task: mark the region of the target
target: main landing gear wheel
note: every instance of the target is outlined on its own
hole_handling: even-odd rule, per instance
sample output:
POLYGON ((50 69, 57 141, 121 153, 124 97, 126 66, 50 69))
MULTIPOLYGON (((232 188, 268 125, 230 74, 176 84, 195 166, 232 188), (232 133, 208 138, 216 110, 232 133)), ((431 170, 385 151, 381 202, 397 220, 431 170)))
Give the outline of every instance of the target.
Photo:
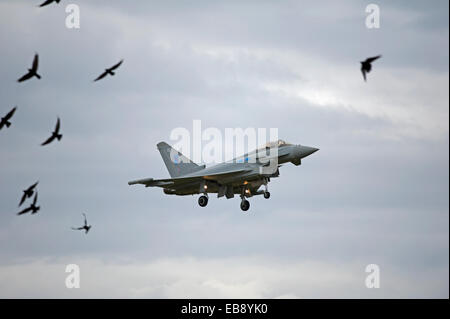
POLYGON ((269 199, 270 197, 270 192, 266 191, 268 192, 264 192, 264 197, 265 199, 269 199))
POLYGON ((245 200, 242 200, 240 205, 241 209, 241 210, 246 211, 250 208, 250 204, 249 201, 248 201, 244 199, 245 200))
POLYGON ((208 197, 203 195, 201 196, 200 196, 198 200, 198 204, 202 207, 205 207, 208 203, 208 197))

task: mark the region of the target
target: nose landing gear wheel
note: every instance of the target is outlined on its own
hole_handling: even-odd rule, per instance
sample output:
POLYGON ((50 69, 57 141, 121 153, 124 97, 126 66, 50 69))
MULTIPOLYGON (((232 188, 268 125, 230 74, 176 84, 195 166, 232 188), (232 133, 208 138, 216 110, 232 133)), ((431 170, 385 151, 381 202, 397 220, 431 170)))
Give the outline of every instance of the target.
POLYGON ((205 207, 208 203, 208 197, 207 197, 203 195, 201 196, 200 196, 198 200, 198 204, 202 207, 205 207))
POLYGON ((264 197, 265 199, 269 199, 270 197, 270 192, 266 191, 268 192, 264 192, 264 197))
POLYGON ((241 202, 240 207, 242 211, 246 211, 250 208, 250 204, 249 201, 245 200, 244 200, 242 201, 241 202))

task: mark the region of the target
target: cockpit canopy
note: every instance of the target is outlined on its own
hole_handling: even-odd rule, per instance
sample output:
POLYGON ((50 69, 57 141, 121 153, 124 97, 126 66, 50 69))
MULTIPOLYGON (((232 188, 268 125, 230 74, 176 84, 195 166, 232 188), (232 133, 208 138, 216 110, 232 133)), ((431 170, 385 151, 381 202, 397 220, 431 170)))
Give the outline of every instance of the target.
POLYGON ((269 142, 265 144, 260 148, 267 148, 280 147, 288 145, 293 145, 285 141, 280 139, 276 141, 273 141, 269 142))
POLYGON ((230 161, 238 163, 245 163, 250 162, 253 160, 257 161, 256 160, 257 158, 266 157, 269 148, 270 149, 277 148, 281 148, 285 146, 294 145, 286 142, 286 141, 279 139, 279 140, 266 143, 260 147, 248 153, 241 156, 235 158, 230 161))

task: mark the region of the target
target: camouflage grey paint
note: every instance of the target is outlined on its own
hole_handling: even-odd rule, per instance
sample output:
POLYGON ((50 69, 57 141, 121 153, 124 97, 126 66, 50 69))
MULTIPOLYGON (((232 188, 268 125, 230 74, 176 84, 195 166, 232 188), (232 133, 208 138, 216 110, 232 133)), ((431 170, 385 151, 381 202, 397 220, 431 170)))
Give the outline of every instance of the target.
POLYGON ((141 179, 128 182, 129 185, 140 184, 145 185, 145 187, 162 187, 165 194, 185 195, 217 193, 219 197, 233 198, 235 194, 239 194, 243 197, 250 197, 263 194, 268 190, 263 191, 258 189, 263 185, 267 185, 271 178, 279 177, 279 168, 282 164, 290 162, 296 165, 301 165, 301 159, 310 155, 317 151, 317 148, 307 146, 287 144, 280 146, 268 147, 265 149, 259 149, 227 162, 221 163, 210 167, 200 166, 196 164, 164 142, 161 142, 156 145, 172 178, 155 180, 151 178, 141 179), (266 160, 271 159, 275 160, 276 165, 274 170, 265 171, 264 168, 271 164, 266 160), (269 154, 276 154, 276 158, 271 158, 269 154), (250 162, 249 159, 255 159, 250 162))

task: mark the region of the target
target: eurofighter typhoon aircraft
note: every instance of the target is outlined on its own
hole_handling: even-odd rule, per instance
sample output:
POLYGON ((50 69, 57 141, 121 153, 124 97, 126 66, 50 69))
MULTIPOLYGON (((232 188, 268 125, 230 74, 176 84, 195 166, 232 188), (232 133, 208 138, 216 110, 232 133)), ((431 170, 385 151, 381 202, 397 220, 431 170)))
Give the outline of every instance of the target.
POLYGON ((307 157, 319 149, 306 146, 289 144, 282 140, 269 142, 261 148, 229 161, 208 167, 196 164, 166 143, 161 141, 157 146, 171 177, 170 179, 159 179, 147 178, 128 182, 129 185, 140 184, 150 187, 162 187, 165 194, 178 195, 188 195, 201 194, 198 200, 199 206, 204 207, 208 204, 208 193, 217 193, 219 198, 224 196, 228 199, 233 198, 236 193, 242 198, 240 206, 243 211, 249 210, 250 204, 247 198, 262 194, 267 200, 270 196, 267 185, 271 178, 279 177, 279 168, 282 164, 290 162, 297 166, 301 164, 302 158, 307 157), (265 189, 258 190, 263 184, 265 189))

